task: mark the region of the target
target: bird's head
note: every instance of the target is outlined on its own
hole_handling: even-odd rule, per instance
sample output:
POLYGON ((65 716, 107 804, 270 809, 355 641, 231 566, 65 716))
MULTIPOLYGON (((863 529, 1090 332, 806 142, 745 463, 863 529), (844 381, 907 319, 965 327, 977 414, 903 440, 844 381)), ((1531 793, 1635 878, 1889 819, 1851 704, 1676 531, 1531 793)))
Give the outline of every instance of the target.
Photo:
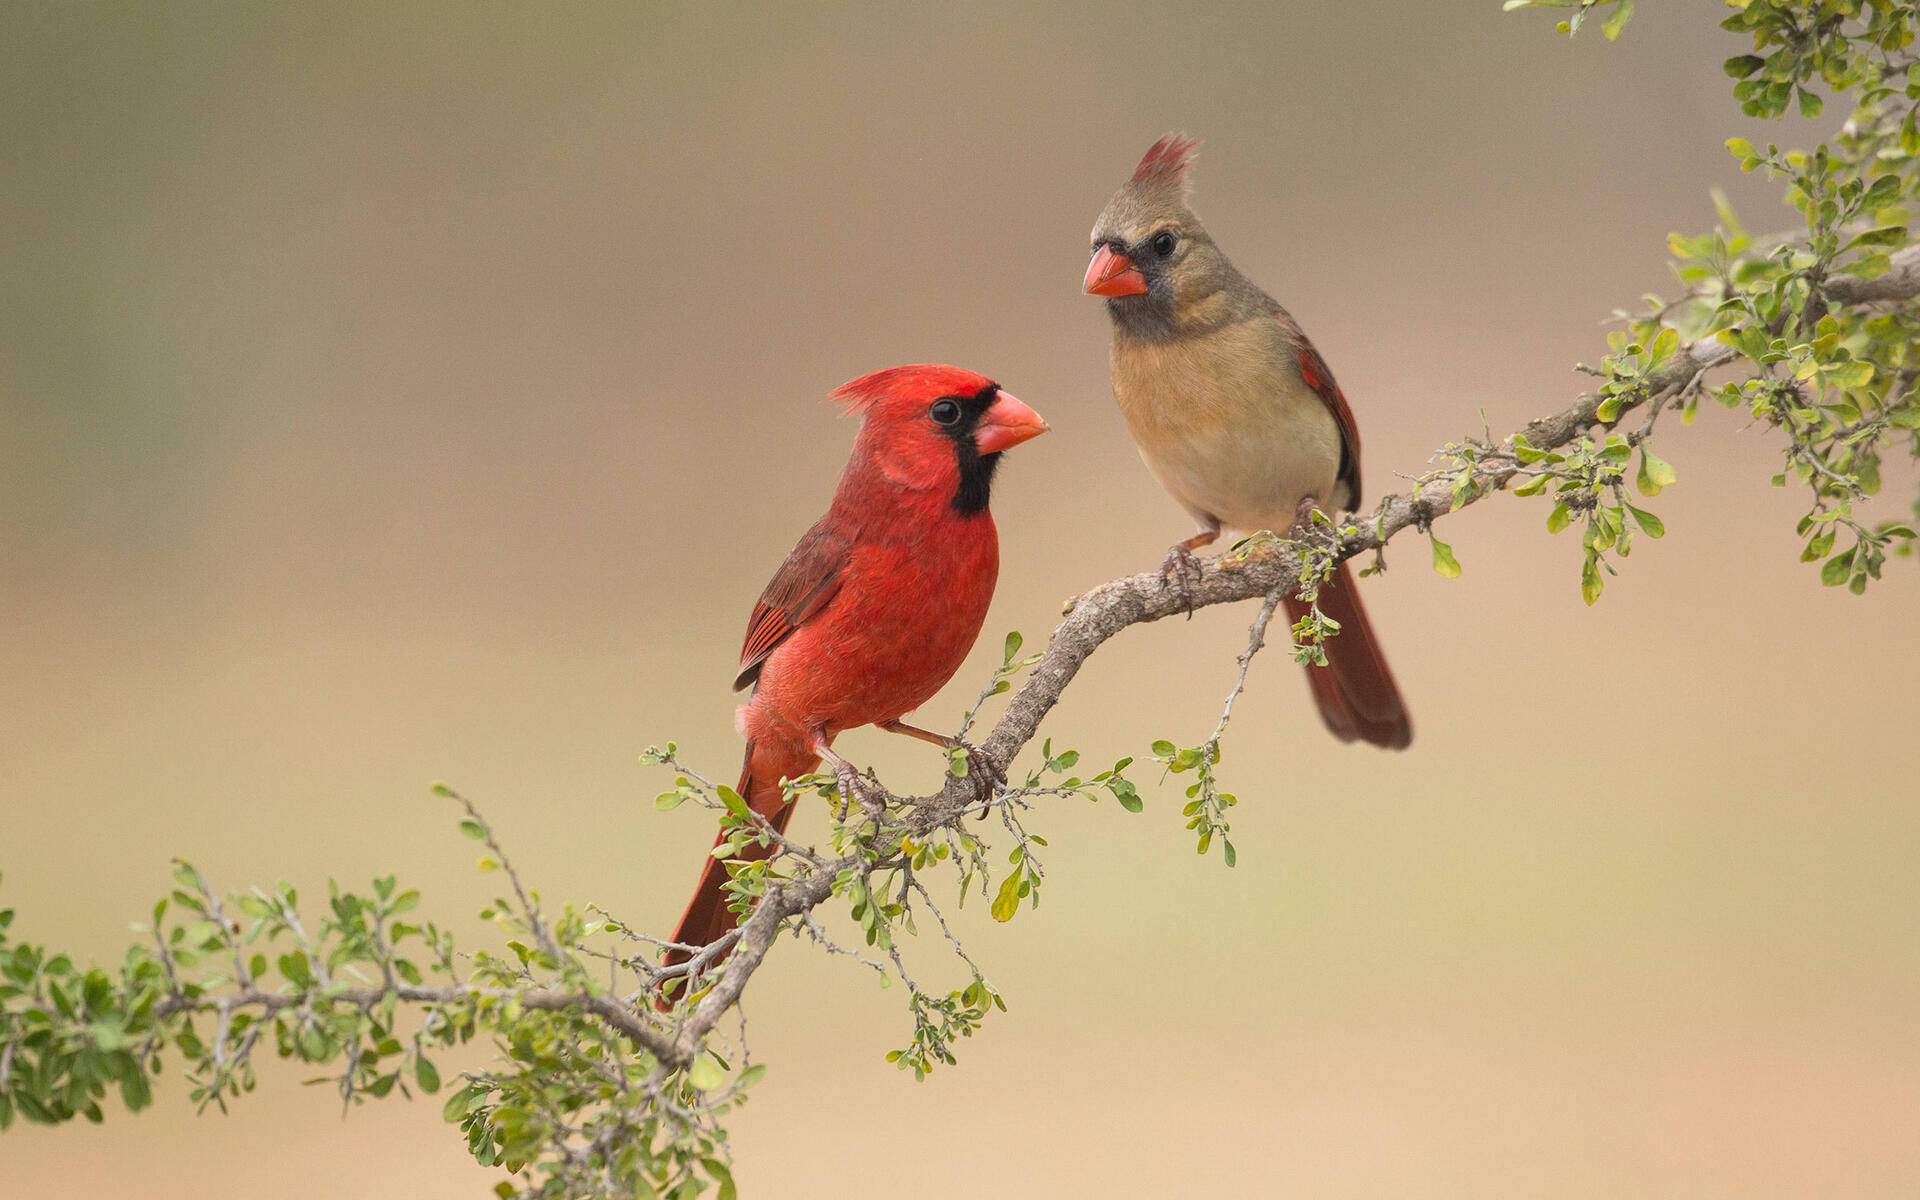
POLYGON ((854 379, 838 387, 829 397, 864 417, 854 456, 875 467, 894 484, 915 491, 945 490, 955 510, 966 515, 986 510, 994 471, 1004 450, 1046 432, 1049 426, 1036 412, 983 375, 953 366, 925 364, 889 368, 854 379))
POLYGON ((1085 293, 1105 297, 1116 320, 1170 319, 1174 313, 1222 290, 1232 270, 1188 204, 1191 191, 1190 168, 1199 142, 1182 134, 1169 133, 1147 150, 1129 179, 1106 204, 1091 232, 1092 257, 1082 285, 1085 293))

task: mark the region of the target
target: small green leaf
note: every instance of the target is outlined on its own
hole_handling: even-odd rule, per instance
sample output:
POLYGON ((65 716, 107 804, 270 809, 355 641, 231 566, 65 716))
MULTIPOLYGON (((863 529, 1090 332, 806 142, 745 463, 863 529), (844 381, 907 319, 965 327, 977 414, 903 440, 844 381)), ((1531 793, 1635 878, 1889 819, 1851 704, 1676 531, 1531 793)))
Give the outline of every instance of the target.
POLYGON ((1851 389, 1865 386, 1874 378, 1875 370, 1872 364, 1864 360, 1852 359, 1829 368, 1824 373, 1827 379, 1835 385, 1845 389, 1851 389))
POLYGON ((1634 13, 1634 0, 1618 0, 1617 5, 1604 21, 1602 27, 1602 32, 1608 40, 1616 40, 1627 25, 1634 13))
POLYGON ((1664 537, 1665 531, 1664 523, 1654 514, 1627 503, 1627 509, 1644 533, 1653 538, 1658 539, 1664 537))
POLYGON ((1673 485, 1677 480, 1677 474, 1671 465, 1643 445, 1641 461, 1635 485, 1643 495, 1649 497, 1657 496, 1665 487, 1673 485))
POLYGON ((735 1182, 727 1166, 717 1158, 702 1158, 702 1163, 710 1178, 718 1184, 715 1200, 737 1200, 738 1193, 735 1182))
POLYGON ((1657 366, 1673 356, 1679 349, 1680 340, 1678 331, 1669 325, 1663 328, 1654 340, 1649 350, 1651 364, 1657 366))
POLYGON ((995 920, 1004 923, 1010 921, 1018 910, 1019 898, 1020 876, 1017 871, 1008 875, 1003 881, 990 907, 990 912, 995 920))
POLYGON ((466 1085, 452 1092, 443 1106, 443 1118, 449 1122, 457 1122, 463 1119, 477 1104, 482 1094, 471 1085, 466 1085))
POLYGON ((1582 573, 1581 590, 1583 599, 1588 606, 1594 605, 1602 593, 1604 582, 1599 570, 1597 558, 1589 557, 1583 565, 1582 573))
POLYGON ((1458 578, 1461 573, 1461 567, 1450 546, 1430 534, 1432 549, 1433 567, 1437 574, 1449 579, 1458 578))
POLYGON ((1570 522, 1570 509, 1564 501, 1557 504, 1547 518, 1546 526, 1549 533, 1557 533, 1565 529, 1570 522))
POLYGON ((687 1078, 690 1085, 702 1092, 710 1091, 721 1085, 725 1079, 725 1069, 717 1058, 710 1052, 702 1051, 687 1068, 687 1078))

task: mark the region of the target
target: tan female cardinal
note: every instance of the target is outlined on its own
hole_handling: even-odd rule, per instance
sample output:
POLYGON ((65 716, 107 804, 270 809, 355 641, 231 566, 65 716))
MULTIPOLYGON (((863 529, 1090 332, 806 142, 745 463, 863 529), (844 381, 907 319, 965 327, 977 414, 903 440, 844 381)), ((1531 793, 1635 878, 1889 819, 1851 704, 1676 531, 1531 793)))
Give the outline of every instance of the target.
MULTIPOLYGON (((1172 133, 1154 144, 1103 210, 1092 231, 1093 256, 1083 282, 1086 293, 1105 297, 1113 326, 1111 366, 1116 399, 1147 467, 1200 525, 1198 534, 1172 547, 1162 574, 1185 578, 1194 568, 1191 551, 1214 542, 1224 526, 1246 531, 1289 529, 1316 506, 1330 512, 1355 509, 1361 502, 1359 434, 1351 410, 1324 361, 1286 310, 1235 269, 1188 206, 1189 172, 1196 141, 1172 133)), ((1309 668, 1310 681, 1322 718, 1336 737, 1398 749, 1411 743, 1411 721, 1356 592, 1352 576, 1343 562, 1319 591, 1320 610, 1342 627, 1326 645, 1328 668, 1309 668)), ((1297 622, 1305 607, 1289 596, 1286 609, 1297 622)))
MULTIPOLYGON (((853 380, 831 394, 865 419, 829 510, 798 542, 757 601, 750 618, 733 688, 754 688, 736 718, 748 746, 737 792, 781 832, 792 815, 780 782, 812 773, 825 760, 839 777, 843 794, 857 796, 855 768, 831 748, 838 733, 869 724, 953 749, 955 740, 906 724, 900 719, 936 694, 957 670, 977 638, 994 591, 998 564, 997 532, 987 502, 1002 451, 1047 431, 1047 425, 1033 410, 984 376, 949 365, 893 367, 853 380)), ((690 946, 711 943, 736 924, 720 890, 728 877, 723 862, 709 858, 673 940, 690 946)), ((666 962, 685 961, 688 952, 673 951, 666 962)), ((767 851, 748 849, 740 857, 764 857, 767 851)))

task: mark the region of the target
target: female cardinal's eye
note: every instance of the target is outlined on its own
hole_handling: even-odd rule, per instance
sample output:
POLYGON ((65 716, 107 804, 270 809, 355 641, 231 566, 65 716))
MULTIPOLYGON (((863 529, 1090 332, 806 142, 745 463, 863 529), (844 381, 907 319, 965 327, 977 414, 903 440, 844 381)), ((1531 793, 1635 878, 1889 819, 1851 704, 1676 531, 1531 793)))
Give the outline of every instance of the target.
POLYGON ((1151 247, 1155 254, 1161 257, 1165 257, 1171 254, 1176 244, 1176 237, 1170 231, 1161 231, 1153 236, 1151 240, 1151 247))
POLYGON ((959 405, 950 399, 942 399, 933 403, 929 410, 929 414, 936 423, 945 426, 951 426, 958 422, 961 412, 959 405))

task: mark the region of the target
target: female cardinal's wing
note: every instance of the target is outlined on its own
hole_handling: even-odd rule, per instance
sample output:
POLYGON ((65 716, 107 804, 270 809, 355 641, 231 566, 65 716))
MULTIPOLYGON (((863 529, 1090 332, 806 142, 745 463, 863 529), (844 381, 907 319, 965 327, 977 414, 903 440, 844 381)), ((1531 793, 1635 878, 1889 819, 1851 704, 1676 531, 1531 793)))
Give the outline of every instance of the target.
POLYGON ((1290 343, 1301 379, 1321 400, 1336 420, 1342 437, 1343 453, 1337 479, 1348 486, 1350 494, 1346 501, 1346 508, 1357 510, 1361 504, 1360 439, 1356 421, 1350 408, 1324 359, 1283 308, 1277 314, 1284 339, 1290 343))
POLYGON ((740 691, 756 681, 766 659, 784 639, 822 608, 838 590, 851 545, 846 537, 822 523, 815 526, 798 542, 755 604, 749 623, 733 690, 740 691))

